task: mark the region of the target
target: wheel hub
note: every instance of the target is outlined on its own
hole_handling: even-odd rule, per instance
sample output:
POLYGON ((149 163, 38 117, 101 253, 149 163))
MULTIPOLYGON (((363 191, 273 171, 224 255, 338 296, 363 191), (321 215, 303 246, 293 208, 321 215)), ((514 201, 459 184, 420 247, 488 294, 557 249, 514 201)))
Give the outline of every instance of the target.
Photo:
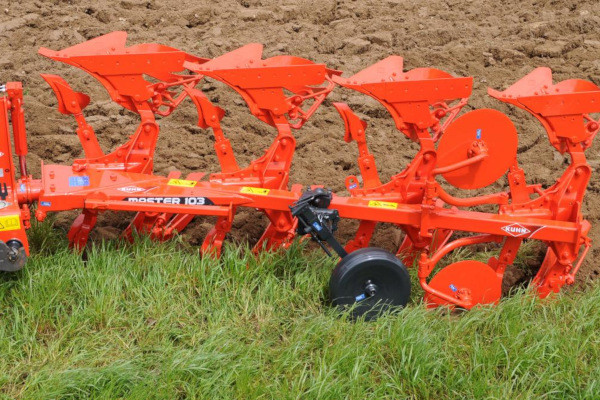
POLYGON ((367 280, 365 284, 365 293, 368 297, 372 297, 376 295, 378 288, 371 280, 367 280))

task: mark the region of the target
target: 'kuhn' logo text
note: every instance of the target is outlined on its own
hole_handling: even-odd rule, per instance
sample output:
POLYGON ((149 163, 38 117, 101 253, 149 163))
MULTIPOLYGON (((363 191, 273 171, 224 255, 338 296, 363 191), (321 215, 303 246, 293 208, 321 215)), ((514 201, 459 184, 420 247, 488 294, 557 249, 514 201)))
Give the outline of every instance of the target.
POLYGON ((122 187, 117 189, 117 190, 128 193, 133 193, 142 192, 146 190, 146 189, 135 186, 125 186, 127 187, 122 187))
POLYGON ((501 229, 514 237, 517 237, 529 234, 532 232, 528 229, 519 224, 513 224, 502 227, 501 229))

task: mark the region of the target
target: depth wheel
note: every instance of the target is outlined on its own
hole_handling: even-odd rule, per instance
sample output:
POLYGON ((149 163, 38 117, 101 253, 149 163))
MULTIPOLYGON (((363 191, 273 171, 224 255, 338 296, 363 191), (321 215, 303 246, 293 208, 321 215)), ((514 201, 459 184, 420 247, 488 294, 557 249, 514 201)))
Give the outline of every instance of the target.
POLYGON ((383 312, 402 309, 406 305, 410 297, 411 287, 410 277, 405 265, 392 254, 382 249, 376 248, 364 248, 349 254, 341 260, 333 271, 330 280, 330 295, 332 304, 343 310, 351 308, 351 316, 355 319, 364 316, 365 320, 374 320, 383 312))

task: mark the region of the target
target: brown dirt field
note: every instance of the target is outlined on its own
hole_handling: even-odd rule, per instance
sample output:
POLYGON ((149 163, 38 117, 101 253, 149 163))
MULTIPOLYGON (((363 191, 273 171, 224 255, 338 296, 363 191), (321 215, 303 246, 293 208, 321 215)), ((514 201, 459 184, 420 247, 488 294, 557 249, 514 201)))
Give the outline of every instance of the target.
MULTIPOLYGON (((39 173, 39 161, 67 163, 83 154, 74 131, 75 121, 56 112, 56 99, 38 73, 59 73, 76 89, 91 94, 93 104, 87 110, 88 121, 94 126, 105 150, 123 142, 136 127, 136 118, 111 103, 106 93, 98 83, 77 69, 48 60, 36 54, 40 46, 58 50, 115 30, 129 31, 129 43, 156 42, 169 45, 202 57, 214 57, 250 42, 265 44, 265 57, 283 54, 301 56, 343 71, 348 76, 391 54, 403 55, 406 69, 429 66, 439 68, 458 76, 475 76, 475 81, 470 103, 472 108, 492 107, 505 112, 515 123, 519 132, 519 159, 530 183, 552 184, 564 168, 565 159, 550 146, 540 124, 526 113, 502 104, 487 96, 487 86, 502 89, 538 66, 550 66, 555 72, 555 81, 571 78, 584 78, 600 84, 600 10, 597 1, 511 1, 501 2, 450 0, 413 1, 251 0, 227 1, 153 0, 95 1, 9 1, 0 8, 0 81, 21 80, 25 86, 30 151, 29 164, 33 174, 39 173)), ((400 171, 416 152, 416 147, 395 130, 389 115, 370 98, 338 88, 306 126, 297 133, 298 147, 293 166, 291 183, 322 184, 342 193, 345 175, 359 173, 356 166, 357 146, 343 143, 343 124, 330 101, 345 101, 369 122, 369 144, 377 158, 383 178, 400 171)), ((196 112, 189 100, 173 115, 160 121, 162 129, 157 151, 156 172, 164 174, 171 170, 215 172, 217 163, 213 154, 211 134, 196 127, 196 112)), ((229 111, 223 122, 225 133, 232 141, 240 162, 244 164, 262 152, 274 136, 269 127, 254 119, 236 94, 212 81, 202 87, 214 102, 229 111)), ((257 213, 245 212, 236 217, 232 239, 253 241, 258 238, 264 223, 257 213)), ((593 176, 583 212, 593 224, 592 237, 600 240, 600 186, 598 176, 593 176)), ((581 283, 600 275, 600 247, 597 241, 580 273, 581 283)), ((95 231, 103 237, 116 236, 127 223, 120 217, 106 215, 95 231)), ((400 239, 396 228, 386 227, 378 232, 374 243, 390 248, 400 239)), ((185 233, 193 243, 199 243, 211 222, 205 220, 194 223, 185 233)), ((586 154, 595 170, 600 164, 600 149, 598 141, 586 154)), ((66 228, 73 214, 60 216, 59 223, 66 228)), ((486 190, 499 190, 505 185, 502 180, 486 190)), ((349 228, 346 223, 341 235, 348 238, 349 228)))

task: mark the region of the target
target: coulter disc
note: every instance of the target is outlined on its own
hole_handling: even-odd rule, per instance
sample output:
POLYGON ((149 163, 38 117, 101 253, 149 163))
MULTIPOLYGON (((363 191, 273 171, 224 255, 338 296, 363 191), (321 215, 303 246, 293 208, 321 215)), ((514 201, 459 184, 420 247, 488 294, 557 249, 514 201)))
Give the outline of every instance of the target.
MULTIPOLYGON (((490 266, 478 261, 466 260, 451 264, 438 272, 431 280, 429 284, 432 288, 450 296, 459 298, 461 291, 467 291, 468 295, 471 299, 472 305, 497 303, 501 296, 501 286, 502 280, 490 266)), ((453 306, 453 304, 436 296, 426 293, 425 300, 429 308, 446 305, 453 306)))
POLYGON ((501 112, 490 109, 479 109, 467 113, 456 119, 445 131, 439 141, 437 167, 446 167, 468 159, 473 155, 472 150, 483 145, 487 150, 488 156, 482 160, 455 170, 441 174, 453 186, 463 189, 477 189, 487 186, 502 177, 515 160, 517 152, 518 140, 517 132, 511 120, 501 112))

